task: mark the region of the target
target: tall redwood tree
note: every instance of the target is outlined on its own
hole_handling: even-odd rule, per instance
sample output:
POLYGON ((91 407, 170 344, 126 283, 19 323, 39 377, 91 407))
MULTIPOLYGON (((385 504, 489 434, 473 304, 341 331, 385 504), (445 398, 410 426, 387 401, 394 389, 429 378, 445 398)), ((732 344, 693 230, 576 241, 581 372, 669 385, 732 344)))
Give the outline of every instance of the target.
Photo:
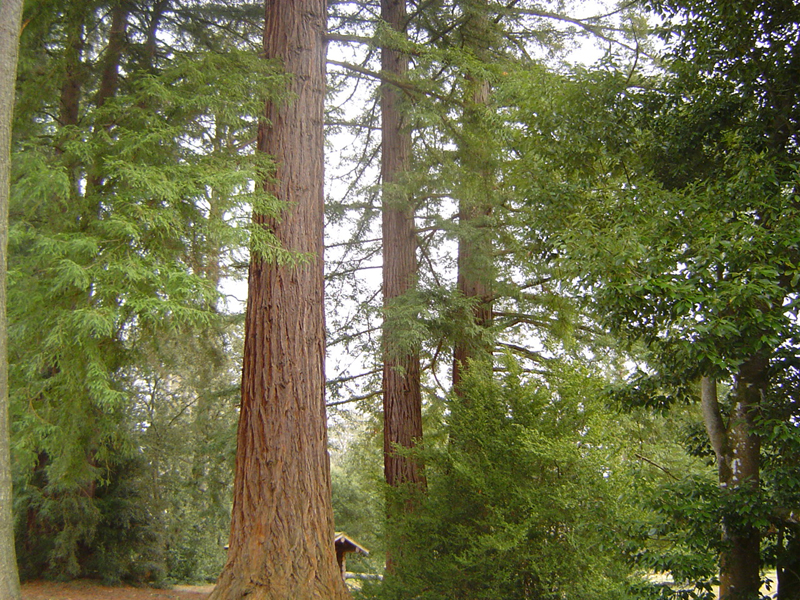
MULTIPOLYGON (((490 97, 490 84, 483 74, 466 69, 462 119, 458 153, 462 168, 462 181, 457 194, 459 202, 458 223, 457 291, 471 302, 470 320, 474 325, 470 332, 462 331, 454 343, 454 355, 452 375, 453 390, 459 395, 464 370, 474 361, 485 364, 490 361, 494 345, 489 332, 492 322, 495 270, 491 237, 490 221, 493 210, 496 173, 493 164, 492 146, 489 142, 493 134, 486 121, 486 112, 490 97)), ((465 16, 460 32, 462 44, 478 59, 488 62, 489 50, 492 43, 488 1, 483 0, 465 0, 462 5, 465 16)))
POLYGON ((281 103, 269 103, 259 133, 258 150, 275 158, 276 172, 264 188, 286 204, 279 219, 255 213, 254 222, 272 231, 285 249, 301 258, 283 265, 253 251, 250 265, 240 417, 234 491, 234 500, 228 561, 211 596, 212 600, 290 600, 334 600, 348 597, 335 559, 324 389, 323 246, 323 105, 325 90, 325 56, 326 0, 266 0, 264 46, 266 59, 278 59, 291 77, 289 92, 281 103))
MULTIPOLYGON (((405 294, 414 289, 417 275, 416 237, 412 202, 403 184, 403 180, 410 167, 411 153, 411 132, 402 109, 402 91, 391 80, 403 81, 408 69, 408 56, 391 44, 384 44, 382 51, 382 69, 388 80, 381 85, 382 149, 381 175, 383 184, 382 209, 383 264, 383 283, 384 305, 388 317, 384 324, 383 406, 384 410, 384 465, 386 482, 393 487, 409 483, 424 488, 425 482, 421 467, 415 459, 396 451, 397 446, 410 449, 422 436, 422 426, 419 353, 416 346, 401 342, 391 316, 394 303, 405 294)), ((407 18, 405 0, 381 0, 381 17, 395 32, 405 32, 407 18)))

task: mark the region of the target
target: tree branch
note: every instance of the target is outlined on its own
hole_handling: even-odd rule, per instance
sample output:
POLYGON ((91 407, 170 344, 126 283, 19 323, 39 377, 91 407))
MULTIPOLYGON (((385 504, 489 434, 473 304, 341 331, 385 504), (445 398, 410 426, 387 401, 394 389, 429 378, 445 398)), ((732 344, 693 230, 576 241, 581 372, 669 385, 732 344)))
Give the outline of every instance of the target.
POLYGON ((701 380, 701 404, 704 424, 712 447, 716 455, 721 482, 725 480, 728 469, 727 455, 728 451, 728 438, 727 431, 718 402, 716 379, 704 375, 701 380))
POLYGON ((680 479, 673 474, 666 468, 658 464, 652 460, 638 453, 633 454, 641 460, 655 467, 663 472, 673 479, 677 481, 680 479))
POLYGON ((369 399, 382 394, 383 390, 382 389, 360 396, 352 397, 348 399, 334 402, 326 403, 326 407, 332 407, 360 401, 369 399))
POLYGON ((407 80, 401 80, 384 73, 372 70, 359 65, 335 60, 327 60, 329 65, 337 66, 342 68, 395 86, 409 94, 414 94, 425 95, 436 98, 442 101, 455 104, 463 104, 454 98, 449 98, 431 90, 426 90, 407 80))
POLYGON ((339 34, 333 33, 328 33, 324 36, 326 41, 331 41, 349 43, 356 43, 369 44, 374 43, 373 38, 368 37, 364 36, 350 35, 339 34))

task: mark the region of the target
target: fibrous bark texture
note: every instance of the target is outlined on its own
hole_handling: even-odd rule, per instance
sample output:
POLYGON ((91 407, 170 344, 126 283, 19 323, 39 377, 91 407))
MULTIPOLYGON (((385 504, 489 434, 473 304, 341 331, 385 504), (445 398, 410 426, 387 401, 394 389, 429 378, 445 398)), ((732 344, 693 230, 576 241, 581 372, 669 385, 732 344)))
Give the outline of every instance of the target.
POLYGON ((290 92, 283 103, 267 105, 265 123, 260 127, 258 148, 276 159, 276 176, 266 183, 266 189, 287 204, 279 220, 254 214, 255 223, 271 228, 285 249, 308 258, 296 264, 277 264, 253 252, 251 259, 247 308, 241 405, 229 557, 211 598, 215 600, 334 600, 348 597, 335 558, 324 390, 323 251, 323 102, 325 90, 325 0, 267 0, 264 43, 266 57, 280 60, 291 77, 290 92))
MULTIPOLYGON (((408 194, 404 189, 403 180, 410 166, 411 152, 411 134, 403 116, 401 90, 390 82, 383 82, 381 89, 382 138, 382 162, 381 171, 383 186, 382 220, 383 242, 383 282, 384 306, 388 314, 392 309, 393 302, 414 288, 417 274, 416 245, 413 208, 408 194)), ((395 447, 411 448, 422 436, 422 423, 419 354, 415 345, 398 343, 398 331, 390 325, 385 325, 383 330, 384 348, 383 388, 384 426, 384 457, 385 477, 388 484, 394 486, 409 483, 424 487, 425 483, 421 467, 414 458, 396 453, 395 447)), ((388 45, 382 48, 382 70, 392 78, 399 81, 405 78, 408 67, 408 56, 388 45)), ((381 0, 382 18, 397 31, 404 31, 406 19, 405 0, 381 0)))
MULTIPOLYGON (((459 153, 463 174, 462 191, 459 197, 457 287, 460 294, 472 303, 472 314, 468 316, 474 327, 469 328, 473 333, 464 333, 455 341, 452 377, 455 392, 461 395, 461 382, 464 370, 474 361, 487 364, 493 350, 493 342, 488 330, 491 326, 493 306, 492 300, 495 273, 489 220, 493 211, 496 175, 489 137, 491 133, 486 126, 484 114, 490 98, 490 84, 483 76, 467 72, 461 139, 459 143, 459 153)), ((488 3, 483 0, 465 5, 467 16, 462 31, 464 43, 479 59, 486 59, 490 42, 488 3)))
POLYGON ((0 598, 8 600, 20 600, 20 587, 15 555, 12 506, 12 485, 10 447, 9 401, 8 392, 6 292, 7 255, 8 239, 8 210, 10 193, 11 137, 15 92, 16 71, 23 0, 1 0, 0 5, 0 598))

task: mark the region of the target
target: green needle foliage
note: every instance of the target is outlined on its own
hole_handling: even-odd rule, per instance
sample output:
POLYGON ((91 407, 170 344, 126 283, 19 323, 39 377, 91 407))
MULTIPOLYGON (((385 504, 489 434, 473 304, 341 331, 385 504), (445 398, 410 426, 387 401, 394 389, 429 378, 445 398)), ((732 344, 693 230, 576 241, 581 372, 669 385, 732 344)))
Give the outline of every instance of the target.
POLYGON ((414 513, 388 525, 407 541, 394 573, 388 575, 377 596, 383 598, 465 599, 628 598, 629 581, 619 524, 629 519, 633 509, 624 498, 629 480, 620 460, 624 447, 621 429, 610 422, 602 400, 602 378, 588 370, 565 362, 554 368, 545 380, 528 380, 513 360, 506 360, 507 373, 499 380, 486 379, 479 369, 470 369, 461 397, 451 399, 448 425, 451 443, 426 449, 425 460, 429 491, 414 513))
MULTIPOLYGON (((251 207, 274 214, 280 207, 256 186, 273 169, 268 159, 252 151, 251 141, 267 98, 277 98, 285 82, 278 67, 261 59, 248 41, 253 31, 243 24, 249 9, 246 5, 215 13, 216 37, 193 29, 191 20, 208 18, 203 4, 141 6, 98 3, 31 3, 28 26, 23 33, 12 191, 9 266, 10 364, 19 545, 25 575, 133 577, 143 579, 164 577, 166 545, 161 528, 166 507, 146 480, 167 476, 171 469, 142 451, 157 446, 151 435, 169 405, 141 414, 142 404, 168 402, 177 387, 185 391, 186 416, 209 419, 212 395, 230 387, 229 364, 219 358, 230 324, 223 311, 220 279, 237 275, 233 269, 251 242, 253 250, 285 257, 266 231, 251 232, 248 224, 251 207), (196 370, 205 365, 208 385, 192 384, 189 363, 174 361, 181 354, 194 357, 196 370), (156 371, 171 393, 143 393, 156 371), (113 36, 122 22, 125 35, 113 36)), ((182 413, 176 412, 170 426, 181 425, 182 413)), ((225 432, 232 410, 226 400, 225 432)), ((185 480, 206 475, 184 471, 185 480)), ((202 445, 201 430, 190 439, 202 445)), ((228 465, 226 453, 217 460, 228 465)))

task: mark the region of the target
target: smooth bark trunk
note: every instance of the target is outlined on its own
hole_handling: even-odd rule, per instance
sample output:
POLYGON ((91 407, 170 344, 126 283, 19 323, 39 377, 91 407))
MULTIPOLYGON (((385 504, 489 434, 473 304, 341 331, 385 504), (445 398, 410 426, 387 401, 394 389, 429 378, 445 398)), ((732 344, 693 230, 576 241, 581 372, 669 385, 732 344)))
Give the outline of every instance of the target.
POLYGON ((279 220, 255 213, 255 224, 271 228, 285 249, 308 258, 296 264, 279 264, 252 251, 250 264, 240 417, 229 555, 211 600, 334 600, 348 597, 335 557, 324 391, 323 246, 323 106, 325 90, 325 48, 326 0, 267 0, 264 39, 265 57, 280 60, 292 78, 289 93, 281 104, 269 104, 259 133, 258 148, 276 159, 276 176, 265 184, 266 189, 287 204, 279 220))
POLYGON ((6 285, 11 159, 11 139, 15 93, 16 73, 23 0, 3 0, 0 4, 0 598, 8 600, 18 600, 21 596, 14 541, 14 526, 12 508, 12 488, 8 383, 7 322, 6 309, 6 285))
MULTIPOLYGON (((727 425, 723 421, 713 379, 704 378, 701 384, 702 407, 706 429, 717 458, 720 486, 724 493, 756 492, 759 486, 760 468, 760 440, 755 428, 755 417, 768 382, 768 360, 756 355, 742 365, 737 375, 732 397, 733 404, 727 425)), ((760 582, 760 531, 737 514, 729 514, 722 519, 722 548, 720 554, 720 600, 751 600, 759 597, 760 582)))

